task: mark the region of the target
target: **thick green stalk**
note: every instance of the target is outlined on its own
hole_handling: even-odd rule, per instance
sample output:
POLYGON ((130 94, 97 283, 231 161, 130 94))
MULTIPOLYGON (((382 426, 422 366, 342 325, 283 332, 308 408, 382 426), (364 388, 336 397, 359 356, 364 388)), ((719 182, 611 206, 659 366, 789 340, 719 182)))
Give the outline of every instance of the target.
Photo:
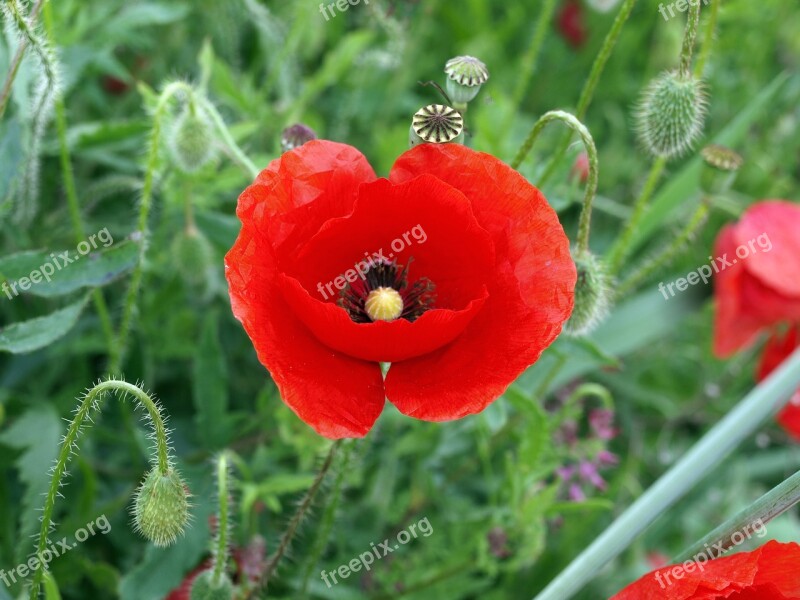
POLYGON ((798 349, 772 374, 755 388, 699 441, 666 473, 644 493, 550 583, 534 600, 567 600, 579 591, 605 566, 627 548, 634 539, 697 484, 701 479, 721 463, 741 442, 755 433, 762 424, 785 406, 800 384, 800 349, 798 349))
POLYGON ((229 521, 228 516, 229 510, 228 467, 227 455, 224 451, 218 458, 217 463, 218 505, 216 545, 213 562, 213 573, 212 580, 216 586, 218 585, 225 571, 228 555, 228 535, 229 521))
POLYGON ((47 540, 51 525, 56 498, 61 496, 59 490, 62 485, 68 464, 73 454, 77 453, 77 442, 83 430, 85 420, 91 422, 90 412, 100 412, 100 403, 105 393, 111 391, 133 396, 147 411, 153 428, 153 437, 156 445, 155 464, 162 475, 167 473, 170 467, 168 437, 161 411, 153 398, 139 387, 123 381, 112 379, 98 383, 84 395, 64 438, 55 464, 52 471, 52 476, 42 512, 41 525, 35 555, 41 559, 33 572, 29 600, 38 600, 39 590, 42 581, 44 566, 41 558, 47 546, 47 540))

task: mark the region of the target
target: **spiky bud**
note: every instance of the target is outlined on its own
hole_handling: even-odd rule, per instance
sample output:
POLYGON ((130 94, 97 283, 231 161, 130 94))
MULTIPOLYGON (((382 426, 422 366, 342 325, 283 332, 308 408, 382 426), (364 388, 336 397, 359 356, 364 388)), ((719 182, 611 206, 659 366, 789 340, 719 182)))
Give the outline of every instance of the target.
POLYGON ((736 177, 736 173, 743 163, 743 158, 733 150, 719 145, 709 145, 702 149, 701 154, 704 160, 700 178, 701 188, 706 194, 718 194, 726 192, 731 186, 736 177))
POLYGON ((445 72, 447 76, 446 85, 447 92, 451 99, 457 106, 462 105, 464 106, 475 98, 482 86, 489 78, 489 72, 485 64, 477 58, 470 56, 459 56, 446 61, 445 72))
POLYGON ((190 600, 232 600, 234 589, 230 579, 225 573, 221 573, 217 581, 214 581, 214 571, 210 569, 202 572, 195 578, 192 584, 190 595, 190 600))
POLYGON ((201 106, 189 102, 184 108, 173 123, 168 139, 168 145, 171 157, 180 170, 188 173, 192 173, 197 171, 213 159, 215 152, 215 137, 213 124, 209 120, 201 106))
POLYGON ((694 77, 683 78, 676 70, 664 73, 652 81, 643 93, 637 116, 637 127, 640 140, 647 150, 655 156, 670 159, 676 158, 686 153, 700 136, 703 129, 707 104, 707 99, 703 83, 694 77))
POLYGON ((186 283, 190 285, 198 285, 204 283, 207 279, 207 272, 213 261, 213 250, 209 241, 195 226, 191 225, 176 236, 171 249, 174 263, 177 271, 186 283))
POLYGON ((303 124, 298 123, 284 129, 281 136, 281 146, 283 153, 299 147, 309 141, 317 139, 316 133, 309 127, 303 124))
POLYGON ((445 105, 433 104, 422 108, 414 115, 409 135, 409 145, 413 146, 423 143, 437 143, 460 142, 463 138, 463 117, 457 110, 445 105))
POLYGON ((610 307, 610 296, 611 292, 610 279, 603 263, 591 253, 586 252, 573 257, 577 270, 577 280, 575 288, 574 305, 573 313, 564 328, 568 334, 576 337, 585 335, 594 330, 607 315, 610 307))
POLYGON ((135 529, 158 547, 169 546, 183 533, 189 521, 189 512, 188 491, 178 472, 172 467, 163 476, 158 468, 153 468, 148 473, 136 493, 133 510, 135 529))

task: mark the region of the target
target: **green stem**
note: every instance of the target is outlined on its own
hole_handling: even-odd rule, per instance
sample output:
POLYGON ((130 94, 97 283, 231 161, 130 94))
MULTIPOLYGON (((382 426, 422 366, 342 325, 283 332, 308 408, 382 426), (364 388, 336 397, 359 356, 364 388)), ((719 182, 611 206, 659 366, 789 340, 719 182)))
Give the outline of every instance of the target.
POLYGON ((647 206, 655 190, 666 165, 666 159, 659 157, 654 161, 642 190, 634 205, 633 212, 620 236, 609 251, 607 262, 611 276, 617 274, 629 252, 633 236, 636 230, 645 214, 647 206))
POLYGON ((704 30, 703 39, 698 59, 695 68, 695 76, 699 78, 702 77, 704 70, 712 49, 714 40, 714 35, 718 18, 720 0, 710 0, 710 14, 704 30))
POLYGON ((210 102, 203 98, 200 99, 203 109, 207 112, 210 117, 223 141, 230 151, 233 158, 247 173, 252 179, 256 178, 260 171, 241 149, 236 143, 218 111, 210 102))
POLYGON ((700 204, 682 231, 659 253, 645 262, 623 280, 616 292, 619 297, 623 297, 628 292, 637 286, 659 268, 670 263, 686 246, 688 242, 695 238, 706 222, 710 211, 710 198, 705 195, 700 204))
POLYGON ((767 420, 785 406, 800 384, 800 349, 798 349, 772 374, 754 389, 682 457, 677 463, 644 493, 552 581, 534 600, 567 600, 579 591, 606 565, 626 549, 635 538, 698 483, 706 475, 716 467, 744 440, 749 437, 767 420))
POLYGON ((579 134, 587 153, 589 162, 589 172, 583 206, 579 222, 578 239, 578 253, 588 252, 592 205, 598 187, 599 163, 596 147, 590 132, 575 115, 562 111, 550 111, 542 116, 534 125, 511 165, 516 170, 526 157, 543 129, 549 122, 557 120, 562 122, 579 134))
POLYGON ((536 70, 538 58, 544 43, 544 39, 555 11, 556 4, 556 0, 543 0, 540 13, 535 26, 531 43, 517 70, 520 74, 512 98, 512 107, 518 108, 524 96, 532 77, 536 70))
POLYGON ((737 544, 732 538, 737 532, 741 535, 752 531, 754 525, 758 525, 757 529, 761 530, 768 522, 787 511, 800 501, 800 471, 797 472, 767 493, 750 506, 744 509, 683 552, 675 559, 674 564, 689 560, 698 555, 705 553, 708 558, 715 558, 722 555, 724 551, 737 544), (710 549, 723 549, 722 553, 715 553, 710 549))
MULTIPOLYGON (((15 79, 28 45, 27 39, 22 39, 19 44, 11 63, 10 68, 0 93, 0 119, 2 119, 6 109, 13 85, 15 79)), ((45 1, 46 0, 38 0, 28 15, 29 21, 33 24, 37 16, 45 1)))
POLYGON ((691 65, 698 27, 701 2, 697 1, 690 9, 684 35, 683 43, 680 58, 680 74, 682 79, 688 79, 691 75, 691 65))
POLYGON ((219 505, 217 523, 217 533, 216 546, 213 563, 213 571, 212 580, 216 587, 218 586, 223 575, 227 564, 228 534, 228 523, 229 501, 228 483, 227 479, 228 475, 228 465, 227 456, 224 451, 219 457, 217 463, 218 501, 219 505))
POLYGON ((151 396, 139 387, 120 380, 107 380, 97 384, 84 395, 64 438, 55 464, 52 471, 52 476, 45 500, 35 555, 40 558, 39 563, 33 573, 29 598, 33 600, 37 600, 43 576, 44 566, 41 556, 47 546, 49 532, 52 526, 52 519, 56 498, 62 496, 59 490, 62 485, 68 464, 73 454, 77 453, 78 447, 77 442, 84 429, 84 423, 87 419, 91 422, 90 412, 99 412, 101 408, 100 403, 107 391, 122 392, 123 398, 130 394, 147 410, 153 429, 153 435, 156 445, 156 458, 155 463, 161 474, 167 474, 170 468, 169 449, 167 433, 160 408, 151 396))
MULTIPOLYGON (((592 66, 589 77, 583 87, 576 110, 576 117, 581 120, 584 118, 593 98, 595 91, 605 67, 621 34, 624 25, 628 19, 635 5, 637 0, 624 0, 614 21, 592 66)), ((571 135, 566 134, 554 153, 544 173, 536 185, 541 189, 554 173, 569 146, 571 135)))

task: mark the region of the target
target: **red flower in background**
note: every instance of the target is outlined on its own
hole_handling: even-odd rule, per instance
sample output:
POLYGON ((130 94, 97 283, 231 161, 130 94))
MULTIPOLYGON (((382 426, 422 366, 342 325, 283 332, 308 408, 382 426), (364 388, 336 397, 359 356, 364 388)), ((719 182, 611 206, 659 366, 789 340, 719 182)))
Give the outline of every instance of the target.
POLYGON ((348 145, 314 140, 272 162, 240 196, 237 213, 243 225, 239 237, 225 259, 233 312, 247 332, 263 365, 269 370, 286 403, 321 435, 332 438, 363 436, 369 431, 388 398, 403 414, 429 421, 451 420, 484 410, 557 337, 572 308, 576 272, 565 233, 543 195, 515 171, 494 157, 455 144, 418 146, 399 157, 388 179, 378 179, 363 155, 348 145), (384 382, 379 362, 393 363, 384 382), (407 244, 395 244, 405 232, 407 244))
POLYGON ((587 33, 584 24, 583 8, 579 0, 568 0, 562 6, 558 16, 558 29, 562 36, 569 44, 575 48, 582 46, 586 42, 587 33))
MULTIPOLYGON (((758 381, 763 380, 800 346, 800 323, 787 331, 784 335, 774 334, 770 338, 765 346, 758 372, 758 381)), ((784 429, 798 441, 800 441, 800 389, 798 389, 791 401, 778 415, 777 419, 784 429)))
POLYGON ((715 281, 716 313, 714 343, 715 355, 725 357, 753 343, 760 332, 782 322, 800 322, 800 206, 781 200, 766 200, 750 206, 738 223, 724 227, 718 236, 715 246, 715 257, 721 259, 726 256, 732 264, 719 271, 715 281), (746 258, 737 257, 737 249, 747 248, 748 252, 740 251, 746 258), (770 242, 765 248, 759 246, 762 240, 770 242))
POLYGON ((734 554, 709 561, 689 562, 678 565, 661 568, 646 575, 615 595, 612 600, 781 600, 800 599, 800 577, 797 572, 800 561, 800 545, 793 543, 784 544, 772 541, 752 552, 734 554))

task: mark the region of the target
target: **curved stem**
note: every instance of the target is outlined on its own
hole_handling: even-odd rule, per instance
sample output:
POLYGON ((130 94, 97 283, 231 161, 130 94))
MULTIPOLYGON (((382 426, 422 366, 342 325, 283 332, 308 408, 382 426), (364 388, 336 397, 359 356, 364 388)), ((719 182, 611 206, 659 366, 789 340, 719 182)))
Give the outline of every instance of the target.
POLYGON ((681 459, 643 494, 552 581, 534 600, 567 600, 579 591, 607 564, 625 550, 636 537, 699 482, 702 478, 716 467, 744 440, 749 437, 767 420, 785 406, 800 384, 800 349, 798 349, 772 374, 754 389, 734 408, 696 443, 681 459))
POLYGON ((699 78, 702 77, 705 67, 713 46, 714 39, 714 35, 718 18, 720 0, 710 0, 710 14, 704 30, 703 39, 698 59, 695 66, 695 76, 699 78))
POLYGON ((248 174, 253 180, 259 175, 259 170, 254 164, 245 154, 236 143, 218 111, 211 103, 202 97, 200 101, 204 110, 207 112, 224 142, 229 149, 234 159, 248 174))
MULTIPOLYGON (((589 77, 584 85, 577 106, 576 113, 577 119, 583 119, 591 103, 595 91, 605 67, 621 34, 624 25, 628 19, 635 5, 637 0, 624 0, 614 21, 592 66, 589 77)), ((559 163, 568 149, 571 136, 566 134, 554 153, 543 175, 537 183, 537 187, 542 188, 554 173, 559 163)))
POLYGON ((90 412, 99 412, 101 408, 100 403, 105 393, 112 391, 122 393, 123 397, 131 394, 146 410, 152 425, 156 451, 154 463, 162 475, 168 473, 170 465, 168 437, 160 407, 152 397, 138 386, 119 380, 111 380, 101 381, 87 392, 82 399, 63 439, 57 459, 52 471, 52 476, 44 504, 40 530, 35 554, 39 559, 37 569, 33 572, 29 600, 37 600, 46 562, 42 560, 42 555, 47 547, 48 535, 52 526, 52 519, 56 498, 62 496, 59 490, 67 473, 67 466, 72 456, 78 449, 77 442, 83 431, 85 421, 92 422, 90 412))
POLYGON ((229 510, 228 473, 228 467, 227 454, 224 452, 220 454, 217 463, 218 504, 217 533, 216 545, 213 562, 213 571, 212 580, 217 586, 224 573, 227 562, 228 536, 228 514, 229 510))
POLYGON ((512 168, 518 168, 530 151, 534 143, 545 126, 550 122, 556 120, 561 121, 579 134, 587 153, 589 162, 589 171, 583 205, 579 223, 578 238, 578 253, 588 252, 592 205, 597 191, 599 171, 599 164, 596 147, 590 132, 575 115, 562 111, 550 111, 544 115, 537 121, 511 164, 512 168))
POLYGON ((691 75, 691 65, 698 27, 701 2, 698 0, 695 4, 690 7, 687 23, 685 30, 680 59, 680 74, 682 79, 688 79, 691 75))
POLYGON ((624 279, 617 290, 617 296, 623 296, 637 286, 660 267, 670 263, 679 252, 685 248, 687 243, 693 239, 706 223, 710 210, 710 199, 706 195, 682 231, 675 237, 671 243, 655 256, 646 261, 632 273, 624 279))
POLYGON ((299 505, 281 538, 278 547, 273 556, 268 560, 266 568, 261 578, 261 584, 266 592, 269 580, 290 545, 299 526, 312 504, 323 481, 330 468, 337 450, 343 441, 337 440, 332 444, 320 470, 299 505))
POLYGON ((666 160, 660 156, 654 161, 642 190, 634 205, 633 212, 622 233, 608 253, 607 263, 609 267, 609 272, 612 276, 617 274, 629 252, 633 235, 645 214, 648 203, 654 192, 666 165, 666 160))

